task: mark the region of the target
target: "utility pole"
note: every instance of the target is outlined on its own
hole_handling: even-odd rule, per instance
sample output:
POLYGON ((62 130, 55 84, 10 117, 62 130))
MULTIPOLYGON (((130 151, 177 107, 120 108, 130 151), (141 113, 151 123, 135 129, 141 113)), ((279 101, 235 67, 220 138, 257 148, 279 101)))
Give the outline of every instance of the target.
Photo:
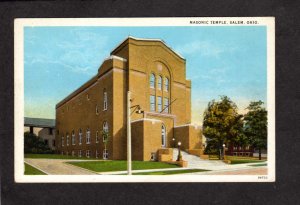
POLYGON ((132 174, 132 169, 131 152, 131 124, 130 115, 131 99, 131 94, 129 90, 127 93, 127 174, 130 175, 132 174))

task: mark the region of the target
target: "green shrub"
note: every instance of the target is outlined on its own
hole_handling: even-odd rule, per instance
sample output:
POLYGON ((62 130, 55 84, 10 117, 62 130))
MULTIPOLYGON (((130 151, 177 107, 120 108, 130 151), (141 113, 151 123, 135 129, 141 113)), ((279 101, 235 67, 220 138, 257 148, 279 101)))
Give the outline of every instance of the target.
POLYGON ((34 134, 29 132, 25 132, 24 135, 24 152, 25 154, 29 153, 38 154, 52 154, 53 152, 45 142, 39 137, 34 134))

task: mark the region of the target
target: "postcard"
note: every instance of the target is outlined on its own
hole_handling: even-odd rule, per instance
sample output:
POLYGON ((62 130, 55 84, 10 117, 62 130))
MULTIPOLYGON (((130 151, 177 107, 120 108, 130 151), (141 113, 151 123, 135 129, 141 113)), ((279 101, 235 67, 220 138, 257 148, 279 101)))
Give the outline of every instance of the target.
POLYGON ((45 182, 49 183, 84 182, 96 183, 109 182, 121 183, 126 182, 275 182, 275 17, 183 17, 179 18, 49 18, 15 19, 14 26, 15 98, 15 181, 21 183, 45 182))

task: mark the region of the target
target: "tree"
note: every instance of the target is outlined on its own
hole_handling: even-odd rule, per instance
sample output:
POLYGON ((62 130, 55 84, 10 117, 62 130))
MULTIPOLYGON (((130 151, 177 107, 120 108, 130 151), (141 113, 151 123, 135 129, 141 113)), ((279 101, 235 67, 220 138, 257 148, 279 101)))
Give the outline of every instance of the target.
POLYGON ((53 152, 45 142, 39 137, 34 134, 29 132, 25 132, 24 135, 24 153, 34 153, 38 154, 49 153, 53 153, 53 152))
POLYGON ((261 150, 267 148, 267 111, 263 106, 262 108, 263 102, 261 101, 257 101, 255 102, 251 102, 249 106, 246 108, 250 111, 244 116, 245 125, 244 126, 245 134, 247 137, 249 141, 251 146, 258 149, 259 151, 259 158, 261 161, 261 150))
POLYGON ((243 132, 241 131, 243 126, 242 120, 242 115, 239 115, 237 111, 237 107, 235 103, 230 100, 227 96, 221 96, 221 100, 219 101, 212 100, 208 105, 208 106, 204 113, 203 128, 203 134, 207 139, 208 145, 206 151, 210 151, 217 150, 219 155, 219 159, 221 159, 223 147, 222 145, 238 139, 238 137, 241 137, 243 132))

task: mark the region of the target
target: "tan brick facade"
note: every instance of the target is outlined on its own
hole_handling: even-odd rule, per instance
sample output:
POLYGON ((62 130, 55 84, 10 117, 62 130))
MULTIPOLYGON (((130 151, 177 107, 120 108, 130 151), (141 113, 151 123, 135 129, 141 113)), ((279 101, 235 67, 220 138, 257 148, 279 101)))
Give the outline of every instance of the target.
POLYGON ((185 149, 194 149, 201 148, 201 135, 200 130, 189 129, 187 133, 182 133, 177 137, 174 127, 191 123, 191 82, 186 77, 185 60, 166 45, 163 41, 156 39, 137 39, 130 36, 111 52, 111 56, 103 62, 96 75, 86 83, 56 105, 56 135, 57 149, 59 153, 79 155, 80 149, 82 156, 96 157, 103 158, 104 146, 102 136, 103 124, 107 125, 110 136, 106 146, 108 155, 108 159, 126 159, 127 139, 126 131, 127 115, 126 109, 127 103, 127 91, 130 90, 132 99, 131 105, 132 149, 132 156, 134 160, 150 160, 152 153, 156 153, 161 148, 173 147, 173 139, 182 140, 185 149), (79 138, 80 129, 82 134, 82 142, 79 144, 79 138), (136 112, 138 107, 144 111, 141 113, 136 112), (72 133, 74 133, 75 142, 72 143, 72 133), (97 132, 99 140, 96 140, 97 132))

